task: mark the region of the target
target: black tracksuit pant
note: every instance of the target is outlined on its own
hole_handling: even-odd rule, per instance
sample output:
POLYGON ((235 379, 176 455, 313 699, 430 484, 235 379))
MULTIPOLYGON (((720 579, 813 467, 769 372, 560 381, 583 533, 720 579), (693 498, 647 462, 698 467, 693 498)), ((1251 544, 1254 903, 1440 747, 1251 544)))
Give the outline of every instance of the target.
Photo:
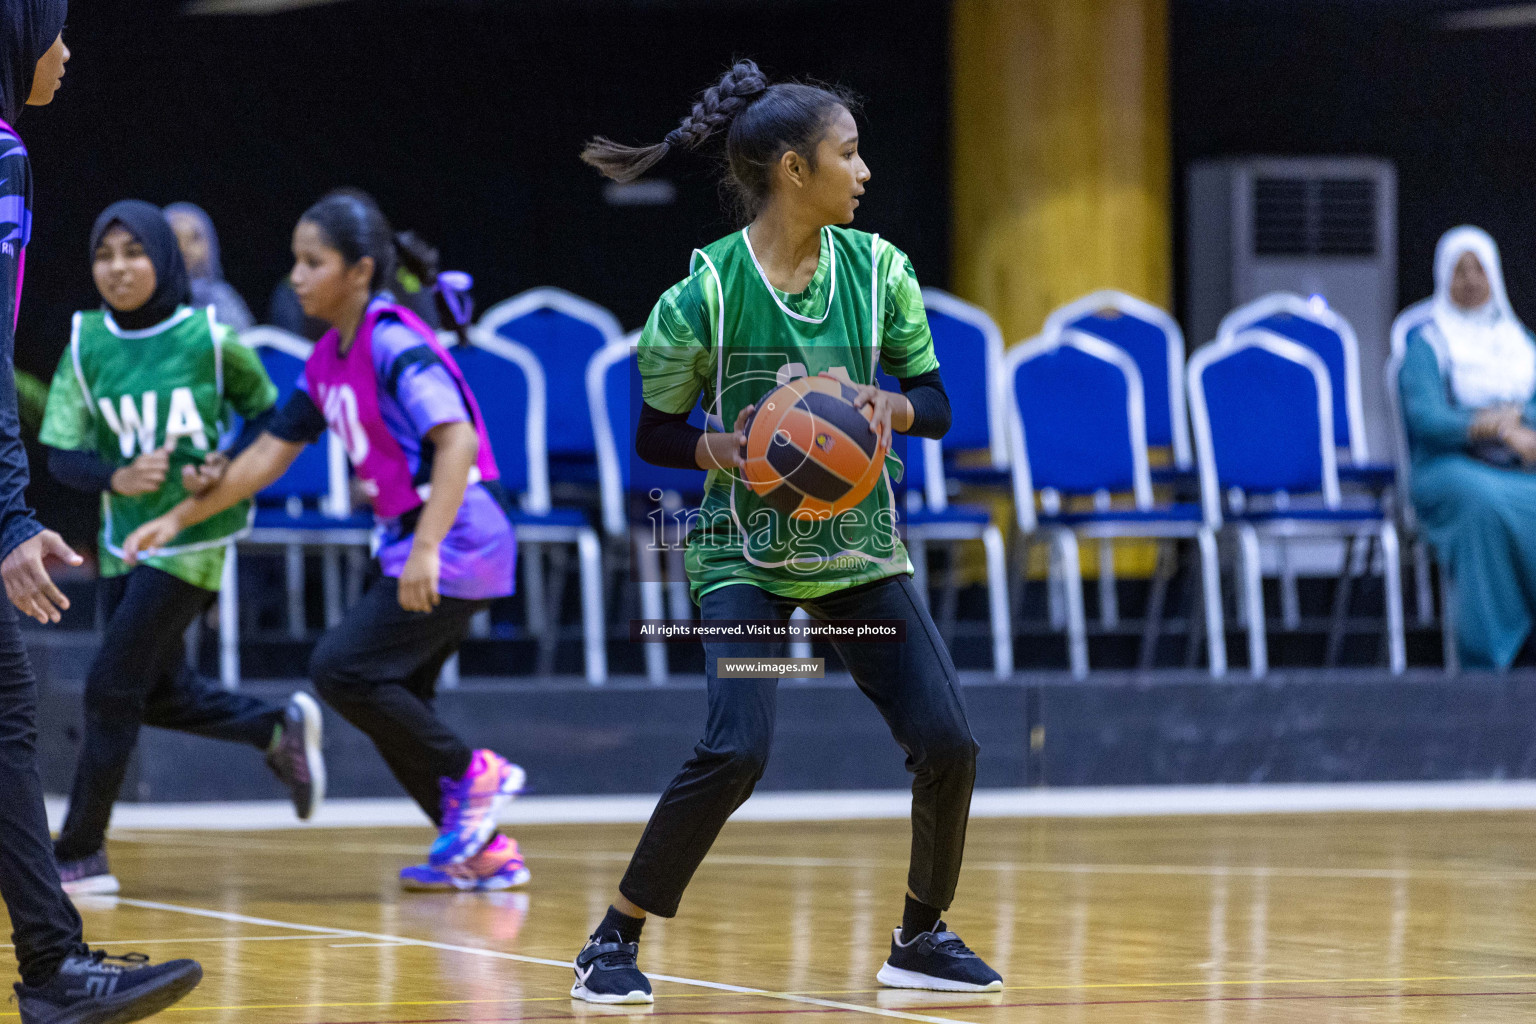
POLYGON ((339 623, 322 637, 313 654, 309 671, 317 691, 337 712, 370 737, 396 779, 435 824, 441 824, 439 779, 462 777, 474 756, 465 742, 433 713, 436 681, 445 662, 467 638, 471 618, 491 602, 443 597, 437 607, 426 613, 405 611, 398 603, 398 579, 381 577, 339 623))
MULTIPOLYGON (((944 910, 952 902, 961 865, 978 749, 967 723, 952 660, 909 576, 901 574, 800 603, 816 619, 905 619, 906 642, 832 642, 852 677, 885 718, 914 775, 909 889, 921 902, 944 910)), ((773 734, 777 679, 720 678, 717 658, 784 657, 784 643, 755 641, 704 643, 709 709, 705 736, 659 801, 619 887, 622 894, 640 908, 662 917, 674 917, 686 886, 729 816, 750 796, 765 767, 773 734)), ((797 603, 748 584, 730 584, 703 595, 702 620, 787 619, 797 603)))
POLYGON ((54 850, 61 862, 90 856, 103 847, 111 813, 143 724, 266 748, 283 716, 283 708, 251 695, 230 691, 198 674, 185 661, 184 635, 190 624, 210 606, 217 594, 158 569, 142 564, 125 574, 100 581, 100 597, 106 622, 102 643, 87 676, 84 697, 84 733, 66 820, 54 850))

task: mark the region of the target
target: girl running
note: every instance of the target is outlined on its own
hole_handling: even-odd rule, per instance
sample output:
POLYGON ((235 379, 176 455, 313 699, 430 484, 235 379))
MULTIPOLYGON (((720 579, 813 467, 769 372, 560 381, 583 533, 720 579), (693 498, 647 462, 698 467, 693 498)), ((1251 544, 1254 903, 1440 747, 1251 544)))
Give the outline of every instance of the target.
POLYGON ((306 313, 329 324, 300 377, 296 391, 260 437, 233 462, 216 484, 136 529, 123 546, 130 564, 171 543, 181 531, 212 519, 277 480, 303 449, 330 429, 338 435, 375 506, 378 559, 383 576, 317 645, 309 670, 320 696, 372 739, 397 780, 440 829, 426 864, 401 871, 405 888, 504 889, 523 884, 530 878, 515 841, 495 833, 495 813, 523 787, 524 770, 489 750, 472 750, 432 712, 439 670, 465 639, 472 616, 514 589, 515 540, 477 404, 453 359, 426 324, 381 289, 396 270, 396 238, 373 200, 359 191, 332 192, 304 214, 294 233, 292 284, 306 313))
POLYGON ((160 552, 130 569, 122 560, 122 541, 133 529, 209 486, 227 459, 213 448, 232 413, 257 422, 274 406, 277 392, 256 355, 207 308, 192 308, 188 277, 175 235, 160 209, 133 199, 114 204, 100 215, 91 234, 92 274, 104 308, 77 313, 50 389, 40 440, 51 448, 49 471, 64 484, 102 497, 100 568, 105 635, 86 678, 84 733, 67 816, 55 849, 63 884, 70 893, 118 892, 104 848, 107 826, 142 724, 251 745, 266 752, 268 765, 289 789, 298 817, 308 819, 324 797, 320 708, 306 693, 294 693, 285 707, 229 690, 201 677, 184 660, 183 633, 213 603, 221 582, 227 543, 249 529, 248 501, 173 537, 160 552))
MULTIPOLYGON (((913 571, 894 528, 893 494, 887 482, 839 519, 791 529, 780 512, 746 486, 740 473, 745 421, 765 393, 792 377, 824 373, 856 386, 858 406, 872 409, 872 431, 941 438, 951 421, 916 277, 905 254, 877 236, 847 229, 869 178, 848 98, 794 82, 770 85, 752 61, 735 64, 660 145, 635 149, 595 138, 582 158, 618 182, 632 179, 676 147, 694 148, 724 130, 730 182, 741 199, 750 226, 695 252, 691 275, 661 297, 638 343, 644 403, 635 445, 640 458, 658 465, 709 469, 702 515, 688 537, 687 570, 702 620, 787 619, 797 605, 821 619, 904 619, 905 643, 833 643, 849 672, 884 715, 913 772, 912 854, 904 914, 878 978, 886 986, 961 991, 997 991, 1002 979, 939 920, 954 896, 964 844, 977 750, 966 720, 952 661, 910 578, 913 571), (705 404, 736 432, 708 434, 685 423, 702 392, 705 404), (877 360, 902 383, 903 395, 883 391, 873 383, 877 360)), ((578 955, 572 997, 599 1003, 652 1002, 650 983, 637 967, 638 942, 646 914, 674 917, 685 888, 730 814, 749 797, 765 766, 773 729, 776 681, 719 678, 718 659, 782 657, 782 642, 705 642, 709 713, 705 737, 661 798, 620 883, 618 897, 578 955)))

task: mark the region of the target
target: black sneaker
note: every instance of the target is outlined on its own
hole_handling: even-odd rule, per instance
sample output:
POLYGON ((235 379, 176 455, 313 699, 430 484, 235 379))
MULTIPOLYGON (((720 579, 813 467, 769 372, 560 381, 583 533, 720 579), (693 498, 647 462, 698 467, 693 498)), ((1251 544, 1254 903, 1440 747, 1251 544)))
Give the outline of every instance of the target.
POLYGON ((321 752, 322 734, 322 716, 318 704, 307 693, 297 692, 291 696, 285 709, 277 743, 267 754, 267 765, 289 789, 298 818, 307 820, 318 810, 324 798, 326 780, 324 760, 321 752))
POLYGON ((64 960, 57 975, 44 986, 32 987, 16 982, 15 988, 21 1024, 125 1024, 164 1010, 192 990, 202 980, 202 968, 195 960, 183 959, 152 965, 141 952, 109 957, 102 949, 71 954, 64 960))
POLYGON ((959 992, 988 992, 1002 990, 1002 978, 940 921, 933 930, 916 936, 906 945, 901 944, 901 928, 894 929, 891 955, 877 974, 878 981, 890 987, 959 992))
POLYGON ((592 936, 579 954, 574 963, 576 979, 570 997, 594 1003, 614 1004, 629 1003, 653 1003, 654 999, 649 981, 637 966, 638 943, 624 943, 616 931, 602 936, 592 936))
POLYGON ((120 882, 111 872, 104 849, 86 857, 58 862, 58 869, 63 890, 69 895, 99 895, 114 894, 120 891, 120 882))

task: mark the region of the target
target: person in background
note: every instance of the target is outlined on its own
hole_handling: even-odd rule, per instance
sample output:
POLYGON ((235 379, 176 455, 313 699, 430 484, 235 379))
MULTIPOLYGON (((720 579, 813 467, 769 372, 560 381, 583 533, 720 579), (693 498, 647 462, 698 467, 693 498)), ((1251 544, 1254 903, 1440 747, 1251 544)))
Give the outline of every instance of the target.
POLYGON ((304 449, 330 431, 341 441, 357 474, 371 494, 376 521, 375 546, 381 577, 320 640, 311 657, 310 674, 321 697, 371 739, 392 773, 440 831, 427 863, 402 869, 399 881, 406 890, 499 890, 525 885, 530 876, 516 842, 496 831, 496 813, 524 788, 525 770, 490 750, 471 748, 433 709, 440 669, 467 637, 470 620, 493 600, 514 593, 516 538, 476 398, 434 332, 388 291, 395 264, 411 239, 396 236, 371 196, 341 189, 306 210, 295 229, 293 285, 307 312, 332 326, 316 345, 294 390, 271 424, 227 469, 216 484, 138 527, 122 545, 129 564, 150 556, 188 528, 210 520, 279 479, 304 449))
POLYGON ((110 956, 83 944, 81 918, 62 889, 52 849, 37 764, 37 687, 16 613, 17 608, 42 624, 58 623, 70 602, 49 577, 46 558, 79 566, 82 558, 37 520, 25 497, 30 472, 19 432, 14 367, 15 331, 32 223, 32 171, 27 149, 13 127, 24 105, 43 106, 53 101, 70 55, 63 39, 67 0, 0 0, 0 167, 0 408, 0 574, 9 602, 0 604, 0 893, 11 921, 13 948, 21 980, 15 984, 16 1011, 22 1024, 122 1024, 162 1011, 193 989, 202 979, 201 965, 187 958, 153 965, 141 954, 110 956))
POLYGON ((164 212, 176 236, 190 280, 192 305, 196 307, 213 306, 217 321, 241 333, 254 325, 255 321, 245 301, 224 278, 219 237, 209 216, 203 209, 189 202, 178 202, 166 207, 164 212))
POLYGON ((64 889, 73 894, 118 892, 119 882, 109 869, 105 842, 108 824, 143 724, 249 745, 265 752, 268 765, 290 792, 298 817, 308 819, 324 797, 320 707, 302 691, 281 706, 202 678, 185 660, 183 633, 213 602, 222 582, 227 544, 250 527, 247 502, 177 537, 166 550, 131 569, 121 561, 121 541, 138 525, 213 485, 230 457, 215 449, 223 425, 236 413, 245 420, 250 439, 268 422, 278 394, 255 352, 204 306, 189 307, 190 289, 176 237, 161 210, 145 201, 127 200, 108 206, 95 223, 90 246, 92 275, 104 305, 74 314, 70 339, 53 379, 40 440, 50 447, 49 470, 58 481, 102 500, 99 597, 105 626, 100 647, 85 678, 83 736, 68 811, 55 850, 64 889))
POLYGON ((1398 381, 1412 464, 1412 497, 1423 531, 1454 579, 1459 654, 1467 667, 1507 669, 1532 629, 1536 598, 1536 376, 1536 342, 1512 310, 1506 294, 1498 249, 1488 233, 1465 225, 1447 232, 1437 245, 1432 318, 1410 332, 1398 381))

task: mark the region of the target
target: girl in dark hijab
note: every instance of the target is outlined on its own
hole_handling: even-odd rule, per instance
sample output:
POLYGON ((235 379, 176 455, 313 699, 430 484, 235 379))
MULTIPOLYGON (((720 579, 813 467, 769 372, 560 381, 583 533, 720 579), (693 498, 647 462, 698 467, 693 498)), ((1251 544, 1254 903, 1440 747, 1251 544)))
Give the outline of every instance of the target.
MULTIPOLYGON (((151 965, 143 956, 109 958, 83 944, 81 919, 61 886, 49 834, 36 759, 36 686, 15 612, 7 607, 0 616, 0 794, 0 895, 9 913, 21 981, 14 986, 20 1024, 85 1024, 108 1020, 123 1024, 162 1010, 190 991, 202 978, 201 966, 189 959, 151 965)), ((70 603, 50 578, 44 559, 51 556, 73 566, 83 561, 55 532, 42 528, 25 499, 29 468, 19 432, 14 366, 14 332, 31 229, 32 179, 27 150, 13 128, 23 105, 43 106, 53 101, 70 54, 62 39, 66 0, 0 0, 0 133, 0 579, 12 604, 41 623, 57 623, 70 603)))
POLYGON ((174 315, 179 307, 191 303, 192 295, 188 275, 175 234, 162 211, 152 204, 138 200, 125 200, 110 205, 97 219, 90 235, 90 249, 97 285, 113 321, 124 330, 138 331, 153 327, 174 315), (120 240, 126 257, 116 271, 98 266, 108 253, 104 243, 113 228, 121 228, 130 238, 120 240), (144 293, 152 285, 147 298, 144 293))
POLYGON ((228 542, 249 530, 250 506, 233 507, 222 519, 183 533, 136 567, 123 564, 121 543, 128 532, 221 477, 227 457, 214 450, 223 426, 236 415, 249 424, 268 414, 278 394, 256 354, 208 308, 190 306, 190 287, 177 240, 160 208, 132 199, 111 205, 92 230, 92 272, 104 308, 74 314, 69 343, 54 374, 39 440, 52 449, 48 464, 56 479, 102 499, 98 595, 104 626, 102 643, 85 677, 83 738, 68 809, 54 852, 65 891, 73 895, 117 892, 120 884, 108 866, 104 838, 141 727, 148 725, 238 742, 263 750, 279 779, 289 785, 299 817, 308 818, 324 795, 320 711, 311 699, 299 693, 285 706, 226 690, 187 667, 181 635, 211 605, 221 584, 228 542))

